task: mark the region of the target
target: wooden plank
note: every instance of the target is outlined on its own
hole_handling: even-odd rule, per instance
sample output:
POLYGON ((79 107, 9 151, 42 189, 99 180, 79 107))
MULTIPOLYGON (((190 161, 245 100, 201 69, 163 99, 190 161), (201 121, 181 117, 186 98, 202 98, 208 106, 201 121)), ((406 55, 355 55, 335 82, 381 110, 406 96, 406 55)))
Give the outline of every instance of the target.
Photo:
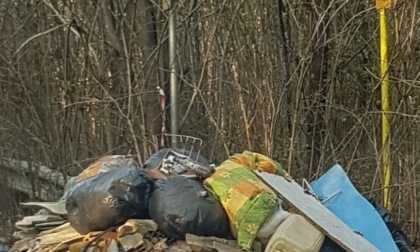
POLYGON ((257 175, 280 196, 283 200, 291 205, 295 208, 309 221, 325 233, 329 238, 335 242, 346 251, 369 252, 380 251, 360 235, 354 232, 343 222, 333 214, 316 199, 312 196, 306 193, 302 187, 294 181, 289 181, 280 176, 263 172, 256 172, 257 175))

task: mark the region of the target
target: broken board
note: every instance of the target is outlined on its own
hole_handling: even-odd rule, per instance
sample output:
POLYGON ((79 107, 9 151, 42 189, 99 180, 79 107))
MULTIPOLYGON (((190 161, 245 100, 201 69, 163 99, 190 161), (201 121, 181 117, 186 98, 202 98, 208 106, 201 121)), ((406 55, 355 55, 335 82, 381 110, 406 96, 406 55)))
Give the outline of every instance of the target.
POLYGON ((333 214, 314 197, 306 193, 302 187, 294 181, 289 181, 282 177, 272 174, 257 171, 256 174, 269 186, 277 193, 279 194, 280 198, 291 205, 303 216, 322 231, 332 240, 346 251, 369 252, 379 252, 379 250, 361 236, 352 230, 343 222, 333 214))
POLYGON ((30 227, 40 223, 52 222, 64 220, 59 216, 55 215, 35 215, 33 216, 27 216, 25 217, 21 220, 15 223, 15 225, 17 228, 22 227, 24 231, 24 227, 30 227))
POLYGON ((67 215, 67 210, 66 212, 65 204, 56 202, 27 202, 25 203, 21 203, 22 206, 31 207, 39 207, 45 209, 50 213, 60 215, 67 215))

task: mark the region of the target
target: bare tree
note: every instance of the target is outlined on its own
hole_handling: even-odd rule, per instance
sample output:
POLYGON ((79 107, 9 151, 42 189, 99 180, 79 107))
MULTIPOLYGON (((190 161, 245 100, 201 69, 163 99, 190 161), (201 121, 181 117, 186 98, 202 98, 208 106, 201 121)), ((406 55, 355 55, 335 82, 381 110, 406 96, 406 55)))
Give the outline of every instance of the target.
MULTIPOLYGON (((369 1, 344 1, 304 0, 258 1, 195 0, 178 2, 177 57, 180 70, 180 133, 202 138, 206 144, 202 153, 217 162, 224 160, 229 154, 249 149, 269 155, 284 164, 296 178, 316 178, 337 162, 343 166, 356 186, 365 196, 380 199, 382 184, 380 163, 382 148, 380 138, 380 85, 377 11, 369 1)), ((44 183, 39 172, 40 164, 60 172, 64 178, 78 173, 94 159, 110 153, 134 153, 142 161, 158 148, 156 138, 161 126, 156 86, 167 87, 167 35, 168 10, 164 2, 147 0, 87 1, 46 0, 34 1, 13 0, 0 2, 0 47, 0 151, 3 157, 27 161, 30 168, 22 173, 30 183, 33 197, 39 197, 39 190, 44 183)), ((420 46, 420 19, 417 1, 396 1, 388 12, 390 59, 392 150, 393 179, 391 188, 395 215, 412 238, 419 237, 418 191, 420 139, 418 135, 420 116, 419 64, 420 46)), ((51 191, 60 192, 58 184, 50 184, 51 191)))

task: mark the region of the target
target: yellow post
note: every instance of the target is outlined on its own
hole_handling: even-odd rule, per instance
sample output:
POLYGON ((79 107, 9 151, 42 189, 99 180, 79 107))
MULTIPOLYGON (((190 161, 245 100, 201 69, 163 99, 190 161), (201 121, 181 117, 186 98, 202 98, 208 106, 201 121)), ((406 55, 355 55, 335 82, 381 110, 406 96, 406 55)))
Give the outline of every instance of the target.
POLYGON ((389 80, 388 69, 389 69, 387 57, 388 48, 387 43, 387 33, 386 12, 386 8, 389 8, 391 4, 389 0, 376 0, 376 6, 378 10, 379 14, 380 38, 380 51, 381 85, 381 106, 382 112, 381 116, 382 122, 382 146, 383 150, 382 155, 383 177, 384 184, 383 195, 383 203, 385 208, 391 210, 390 192, 391 172, 390 142, 390 129, 388 112, 389 110, 389 80))

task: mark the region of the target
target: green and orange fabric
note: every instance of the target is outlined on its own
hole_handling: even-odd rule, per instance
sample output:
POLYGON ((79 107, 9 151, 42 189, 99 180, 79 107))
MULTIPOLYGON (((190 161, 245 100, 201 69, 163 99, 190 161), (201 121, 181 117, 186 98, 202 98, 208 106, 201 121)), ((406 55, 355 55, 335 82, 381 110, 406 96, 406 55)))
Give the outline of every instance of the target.
POLYGON ((283 170, 279 163, 261 154, 247 151, 240 154, 236 154, 232 156, 217 167, 215 173, 204 181, 205 186, 220 200, 229 218, 232 231, 240 246, 247 249, 251 247, 259 229, 274 210, 277 202, 277 196, 268 186, 264 184, 252 170, 256 170, 268 172, 290 178, 289 174, 283 170))

